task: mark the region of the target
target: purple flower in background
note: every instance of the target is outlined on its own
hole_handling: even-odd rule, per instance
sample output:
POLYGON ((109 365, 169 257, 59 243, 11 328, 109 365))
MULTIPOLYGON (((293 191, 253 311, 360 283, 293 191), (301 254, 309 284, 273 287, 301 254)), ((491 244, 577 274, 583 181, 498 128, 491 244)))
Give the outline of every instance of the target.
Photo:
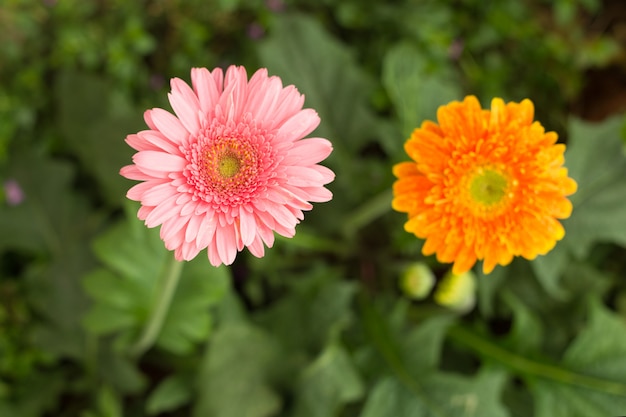
POLYGON ((452 60, 457 61, 461 56, 463 52, 464 48, 464 43, 462 39, 456 38, 450 45, 448 49, 448 55, 452 60))
POLYGON ((24 201, 25 197, 24 193, 18 182, 15 180, 11 179, 4 182, 4 189, 8 205, 12 206, 16 206, 20 204, 24 201))
POLYGON ((247 26, 247 34, 249 38, 253 40, 257 40, 263 37, 265 33, 265 28, 264 30, 263 26, 256 22, 254 22, 247 26))
POLYGON ((285 5, 283 1, 284 0, 266 0, 266 5, 271 11, 276 12, 281 12, 285 9, 285 5))

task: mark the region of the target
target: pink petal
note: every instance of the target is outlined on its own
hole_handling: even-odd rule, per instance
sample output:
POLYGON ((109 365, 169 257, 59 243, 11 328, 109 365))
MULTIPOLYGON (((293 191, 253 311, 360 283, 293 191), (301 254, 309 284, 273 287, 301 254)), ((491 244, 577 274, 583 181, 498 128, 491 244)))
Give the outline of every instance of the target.
POLYGON ((130 134, 125 138, 125 142, 134 149, 139 151, 146 150, 159 150, 150 143, 146 141, 137 134, 130 134))
POLYGON ((144 111, 144 120, 148 126, 152 130, 158 130, 152 119, 152 111, 151 109, 144 111))
POLYGON ((193 68, 191 71, 191 78, 194 91, 199 100, 199 105, 202 112, 207 115, 211 113, 219 98, 221 92, 221 88, 216 82, 214 76, 222 80, 223 76, 219 68, 215 70, 213 75, 205 68, 193 68))
POLYGON ((186 160, 180 156, 158 151, 140 151, 133 156, 133 162, 140 168, 146 168, 152 170, 167 172, 178 171, 182 171, 188 164, 186 160))
POLYGON ((285 140, 295 141, 302 138, 310 133, 318 126, 320 121, 319 117, 315 111, 311 109, 303 109, 295 115, 290 118, 279 128, 277 136, 281 137, 285 140))
POLYGON ((147 174, 138 169, 137 165, 128 165, 120 169, 120 175, 128 179, 133 180, 138 180, 143 181, 153 179, 153 176, 147 174))
POLYGON ((326 167, 321 165, 315 165, 311 167, 311 168, 317 171, 323 177, 322 184, 327 184, 331 182, 335 179, 335 174, 333 171, 326 167))
POLYGON ((185 233, 185 242, 191 242, 196 240, 198 236, 198 231, 199 227, 203 220, 203 216, 198 216, 192 215, 187 225, 185 233))
POLYGON ((178 194, 175 188, 168 182, 164 183, 158 184, 153 183, 150 189, 146 190, 141 197, 141 204, 149 206, 157 206, 162 202, 175 195, 177 196, 178 194))
POLYGON ((278 104, 276 108, 273 112, 273 118, 276 122, 274 126, 278 127, 285 123, 285 121, 302 110, 305 98, 298 91, 293 85, 289 85, 282 90, 278 100, 278 104))
POLYGON ((234 227, 232 226, 218 227, 215 234, 215 243, 217 247, 217 252, 220 258, 225 265, 229 265, 233 263, 236 256, 237 251, 236 247, 237 243, 236 241, 234 227))
POLYGON ((243 112, 252 114, 253 119, 257 121, 263 121, 267 120, 274 121, 274 111, 282 89, 282 81, 277 77, 267 78, 267 71, 258 70, 251 78, 248 86, 249 94, 247 102, 243 112))
POLYGON ((200 124, 198 118, 198 113, 200 109, 200 104, 197 97, 188 85, 183 81, 177 78, 171 80, 172 92, 168 96, 171 105, 179 119, 188 132, 194 134, 200 129, 200 124))
POLYGON ((146 206, 141 206, 138 211, 137 215, 138 219, 143 220, 145 220, 150 213, 154 210, 154 207, 146 206))
MULTIPOLYGON (((168 153, 177 154, 181 154, 178 146, 173 143, 157 130, 146 130, 138 133, 138 136, 144 141, 152 145, 157 148, 156 150, 160 150, 164 151, 168 153)), ((141 149, 134 148, 138 150, 143 150, 141 149)))
POLYGON ((179 214, 178 206, 174 203, 178 195, 173 195, 161 203, 146 217, 145 222, 148 227, 153 227, 157 226, 161 224, 165 221, 179 214))
POLYGON ((243 242, 243 245, 247 246, 251 244, 255 238, 256 234, 256 220, 254 214, 249 213, 242 207, 240 207, 239 212, 239 229, 241 241, 243 242))
POLYGON ((292 228, 298 223, 296 218, 292 214, 285 206, 277 204, 270 204, 269 207, 268 213, 275 219, 277 223, 284 226, 288 228, 292 228))
POLYGON ((247 93, 247 77, 245 69, 244 67, 231 66, 227 69, 224 81, 224 90, 220 97, 218 104, 221 109, 225 112, 226 121, 235 121, 241 119, 242 110, 246 101, 247 93))
POLYGON ((305 194, 305 199, 310 202, 326 202, 331 200, 333 196, 331 191, 323 187, 299 187, 299 190, 305 194))
MULTIPOLYGON (((150 180, 152 181, 147 181, 139 183, 130 188, 125 196, 130 199, 134 201, 141 201, 145 193, 150 191, 156 186, 158 186, 164 183, 163 180, 150 180)), ((148 205, 155 206, 159 203, 155 204, 148 204, 142 203, 148 205)))
POLYGON ((333 150, 332 145, 327 139, 319 138, 311 138, 300 140, 295 142, 282 163, 286 165, 291 165, 306 166, 316 164, 327 158, 333 150))
POLYGON ((151 110, 150 116, 157 130, 162 133, 175 144, 181 144, 187 139, 189 132, 185 128, 178 118, 165 110, 159 108, 155 108, 151 110))
POLYGON ((258 258, 262 258, 264 255, 264 247, 262 239, 257 235, 253 241, 247 246, 251 254, 258 258))
POLYGON ((212 213, 202 216, 202 221, 198 227, 196 235, 196 244, 202 248, 207 247, 214 237, 215 232, 217 228, 218 222, 216 217, 212 213))
POLYGON ((286 168, 285 172, 287 175, 287 184, 294 186, 314 186, 324 184, 324 176, 312 167, 292 166, 286 168))
POLYGON ((195 244, 195 242, 191 241, 193 242, 183 242, 183 243, 180 249, 182 259, 189 261, 196 257, 199 252, 200 252, 201 248, 198 248, 195 244))
POLYGON ((208 258, 212 266, 217 267, 221 265, 223 263, 221 258, 217 250, 217 246, 214 241, 213 244, 208 245, 207 252, 208 258))

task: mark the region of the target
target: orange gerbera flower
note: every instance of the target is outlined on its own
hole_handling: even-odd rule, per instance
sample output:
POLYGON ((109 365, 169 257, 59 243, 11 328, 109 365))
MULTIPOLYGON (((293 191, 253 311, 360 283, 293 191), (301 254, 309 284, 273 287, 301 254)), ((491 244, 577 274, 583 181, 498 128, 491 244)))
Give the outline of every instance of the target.
POLYGON ((438 109, 437 116, 439 124, 427 121, 414 131, 404 146, 412 161, 394 165, 394 174, 398 179, 394 185, 393 209, 409 214, 405 229, 426 240, 422 250, 425 255, 435 254, 440 262, 454 262, 452 273, 459 275, 471 269, 477 260, 484 260, 483 269, 485 273, 491 272, 497 264, 508 265, 516 255, 531 259, 550 251, 565 233, 559 220, 570 216, 573 204, 565 197, 576 192, 577 183, 567 176, 567 169, 563 167, 565 144, 556 144, 557 133, 546 132, 539 122, 533 122, 534 110, 532 102, 526 99, 519 103, 505 103, 499 98, 492 99, 491 110, 482 109, 476 97, 468 96, 461 102, 453 102, 438 109))

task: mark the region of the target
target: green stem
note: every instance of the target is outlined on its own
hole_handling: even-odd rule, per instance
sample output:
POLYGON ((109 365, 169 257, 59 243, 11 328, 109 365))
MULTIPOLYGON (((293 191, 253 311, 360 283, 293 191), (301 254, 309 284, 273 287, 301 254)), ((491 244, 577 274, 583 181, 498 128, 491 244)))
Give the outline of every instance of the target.
POLYGON ((509 351, 467 329, 460 326, 452 326, 448 332, 451 339, 477 352, 482 356, 496 360, 519 374, 539 377, 591 390, 622 396, 626 395, 626 384, 585 375, 550 364, 537 362, 509 351))
POLYGON ((131 348, 131 354, 136 357, 140 356, 148 350, 155 342, 162 329, 163 324, 168 312, 182 272, 183 262, 179 262, 172 256, 166 265, 164 272, 160 279, 159 286, 159 292, 156 301, 149 318, 138 341, 131 348))

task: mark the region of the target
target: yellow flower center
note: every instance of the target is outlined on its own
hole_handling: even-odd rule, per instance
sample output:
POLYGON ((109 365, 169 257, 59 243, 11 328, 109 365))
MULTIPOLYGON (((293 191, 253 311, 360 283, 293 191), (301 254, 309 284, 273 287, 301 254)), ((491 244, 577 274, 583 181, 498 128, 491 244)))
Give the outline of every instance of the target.
POLYGON ((205 185, 214 192, 226 195, 233 195, 238 193, 247 187, 256 178, 258 170, 258 162, 255 149, 248 141, 237 138, 230 138, 219 138, 209 145, 204 147, 200 155, 199 166, 199 175, 205 185))
POLYGON ((502 201, 503 197, 506 195, 508 184, 508 180, 503 174, 492 169, 488 169, 480 168, 475 174, 470 183, 470 194, 473 200, 486 206, 492 206, 502 201))
POLYGON ((236 154, 230 151, 228 151, 223 153, 219 156, 218 169, 219 174, 224 178, 230 178, 236 175, 240 171, 241 165, 240 161, 236 154))

